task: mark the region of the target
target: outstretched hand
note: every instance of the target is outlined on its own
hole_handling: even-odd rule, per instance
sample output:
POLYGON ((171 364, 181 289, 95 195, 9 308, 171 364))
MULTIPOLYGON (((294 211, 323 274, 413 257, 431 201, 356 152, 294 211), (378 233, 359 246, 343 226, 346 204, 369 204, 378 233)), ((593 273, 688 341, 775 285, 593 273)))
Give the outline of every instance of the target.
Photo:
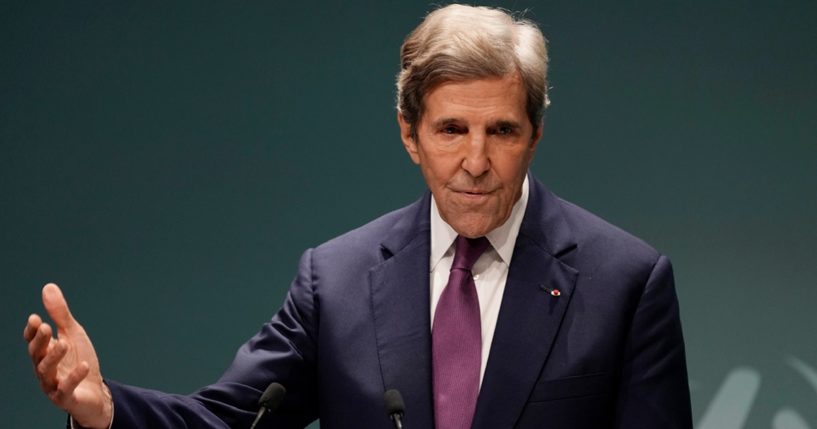
POLYGON ((112 402, 110 392, 103 381, 97 356, 92 344, 83 327, 73 318, 63 294, 56 284, 46 284, 42 291, 42 300, 48 314, 55 323, 57 330, 57 337, 53 338, 53 328, 37 314, 30 315, 22 336, 28 344, 28 352, 33 361, 34 369, 42 390, 53 403, 70 414, 78 424, 88 428, 108 428, 112 418, 112 402))

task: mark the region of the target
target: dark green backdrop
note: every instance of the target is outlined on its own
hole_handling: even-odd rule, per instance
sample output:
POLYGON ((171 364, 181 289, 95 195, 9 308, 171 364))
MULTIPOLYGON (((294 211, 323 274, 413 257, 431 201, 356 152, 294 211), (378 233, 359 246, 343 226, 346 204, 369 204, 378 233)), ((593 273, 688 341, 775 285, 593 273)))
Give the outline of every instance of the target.
MULTIPOLYGON (((370 4, 243 2, 13 2, 0 4, 0 324, 2 328, 0 410, 4 427, 60 427, 63 417, 38 391, 20 334, 27 314, 40 310, 39 289, 47 281, 59 282, 96 344, 106 376, 138 385, 184 393, 215 379, 229 362, 235 349, 272 315, 284 296, 301 251, 415 199, 423 189, 422 179, 401 148, 392 105, 399 44, 431 6, 422 2, 374 2, 370 4)), ((701 429, 817 428, 817 249, 817 30, 817 3, 810 0, 779 2, 695 1, 661 2, 505 2, 540 23, 551 44, 552 106, 533 171, 558 193, 650 241, 673 258, 686 333, 695 419, 701 429)))

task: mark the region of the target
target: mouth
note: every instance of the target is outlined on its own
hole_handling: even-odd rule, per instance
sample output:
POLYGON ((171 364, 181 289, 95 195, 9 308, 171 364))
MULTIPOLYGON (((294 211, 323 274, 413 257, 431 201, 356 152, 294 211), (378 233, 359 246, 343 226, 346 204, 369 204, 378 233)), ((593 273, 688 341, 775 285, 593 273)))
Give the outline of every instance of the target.
POLYGON ((469 199, 479 199, 486 198, 491 195, 494 191, 480 190, 454 190, 455 193, 469 199))

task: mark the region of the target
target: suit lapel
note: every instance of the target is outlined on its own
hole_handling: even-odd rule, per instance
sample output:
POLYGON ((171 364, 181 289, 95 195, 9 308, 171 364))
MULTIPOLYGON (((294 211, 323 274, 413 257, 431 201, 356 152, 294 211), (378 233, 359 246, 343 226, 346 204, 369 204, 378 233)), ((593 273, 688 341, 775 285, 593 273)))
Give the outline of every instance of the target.
POLYGON ((537 181, 531 177, 530 197, 513 255, 473 424, 473 429, 511 428, 518 419, 547 359, 572 296, 578 272, 566 263, 575 247, 567 224, 561 214, 558 200, 537 181), (560 296, 554 296, 545 289, 560 291, 560 296))
MULTIPOLYGON (((569 264, 576 246, 568 226, 561 213, 559 200, 534 178, 530 176, 530 197, 515 248, 473 424, 473 429, 494 429, 500 427, 512 427, 520 415, 549 354, 572 296, 578 274, 569 264), (543 288, 560 290, 561 295, 555 298, 543 288)), ((395 388, 400 391, 406 403, 405 423, 411 427, 434 428, 431 361, 429 272, 430 230, 429 219, 430 197, 428 193, 419 202, 410 207, 382 243, 383 262, 372 268, 369 274, 372 311, 384 390, 395 388)))
POLYGON ((371 304, 384 391, 390 389, 399 389, 404 399, 407 411, 404 422, 411 427, 433 427, 433 413, 431 364, 429 266, 430 239, 429 234, 429 194, 411 208, 383 242, 382 250, 385 261, 370 270, 371 304))

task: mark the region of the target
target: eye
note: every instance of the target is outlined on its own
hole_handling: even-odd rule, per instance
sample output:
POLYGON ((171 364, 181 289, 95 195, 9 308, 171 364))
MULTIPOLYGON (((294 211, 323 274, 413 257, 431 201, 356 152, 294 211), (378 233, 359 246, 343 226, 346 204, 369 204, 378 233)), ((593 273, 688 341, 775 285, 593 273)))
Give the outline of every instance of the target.
POLYGON ((511 136, 516 134, 517 128, 512 125, 498 125, 493 127, 488 130, 489 134, 501 136, 511 136))
POLYGON ((497 131, 497 134, 502 135, 509 135, 513 133, 513 128, 509 126, 500 126, 497 131))
POLYGON ((453 135, 462 133, 462 130, 458 127, 454 125, 446 125, 439 130, 443 134, 453 135))

